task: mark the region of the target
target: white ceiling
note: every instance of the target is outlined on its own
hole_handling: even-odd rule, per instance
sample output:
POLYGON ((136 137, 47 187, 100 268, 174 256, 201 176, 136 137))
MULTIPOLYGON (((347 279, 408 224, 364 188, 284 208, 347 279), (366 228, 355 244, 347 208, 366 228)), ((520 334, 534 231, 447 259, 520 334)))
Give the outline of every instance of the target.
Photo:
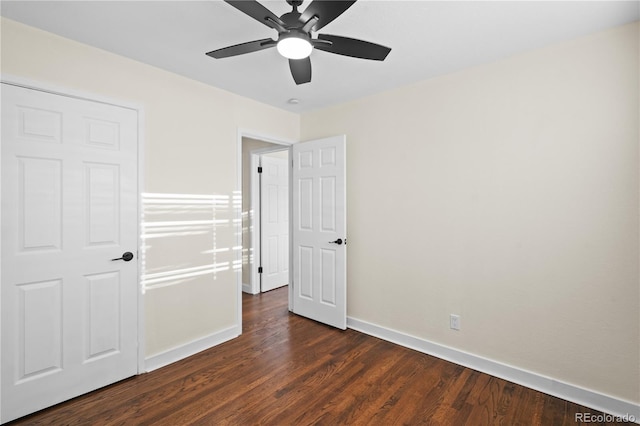
MULTIPOLYGON (((313 76, 311 83, 295 86, 286 61, 274 49, 218 60, 204 55, 208 51, 252 40, 276 36, 276 31, 261 24, 222 1, 13 1, 1 0, 1 14, 5 17, 152 65, 277 107, 297 112, 328 106, 476 65, 493 61, 518 53, 634 21, 640 19, 640 1, 496 1, 390 1, 360 0, 337 19, 318 32, 363 39, 391 47, 392 51, 384 62, 362 60, 318 51, 312 53, 313 76), (300 99, 296 106, 286 102, 291 98, 300 99)), ((262 0, 262 4, 278 15, 291 10, 284 0, 262 0)), ((306 0, 300 10, 310 3, 306 0)))

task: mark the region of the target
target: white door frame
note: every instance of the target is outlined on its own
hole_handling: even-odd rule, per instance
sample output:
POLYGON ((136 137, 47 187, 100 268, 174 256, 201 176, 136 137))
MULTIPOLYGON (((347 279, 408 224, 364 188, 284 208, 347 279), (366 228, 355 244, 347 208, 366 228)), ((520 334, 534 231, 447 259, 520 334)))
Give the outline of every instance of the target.
MULTIPOLYGON (((241 198, 235 202, 241 204, 243 176, 242 143, 242 138, 250 138, 282 146, 282 148, 266 149, 276 151, 290 148, 295 142, 246 129, 240 128, 237 131, 237 169, 236 196, 241 198)), ((237 303, 237 334, 242 335, 242 250, 236 250, 236 255, 235 264, 238 265, 236 269, 237 303)), ((236 210, 236 247, 242 247, 242 207, 236 210)), ((253 291, 257 281, 252 275, 250 284, 253 291)), ((289 197, 291 200, 291 176, 289 179, 289 197)), ((289 308, 291 308, 291 302, 289 302, 289 308)), ((252 245, 254 240, 252 234, 252 245)), ((291 301, 290 295, 288 300, 291 301)))
MULTIPOLYGON (((2 74, 0 78, 1 83, 61 96, 106 104, 129 109, 136 111, 138 120, 137 141, 138 170, 137 205, 137 215, 139 219, 136 225, 137 231, 137 254, 136 258, 138 274, 137 279, 138 290, 137 311, 138 346, 138 374, 145 372, 144 321, 144 294, 141 285, 142 267, 141 262, 143 245, 141 236, 142 222, 140 213, 142 209, 142 199, 141 194, 144 187, 144 166, 144 111, 141 105, 129 102, 64 87, 7 74, 2 74)), ((2 196, 0 188, 0 197, 2 196)))
MULTIPOLYGON (((260 186, 259 182, 260 177, 257 168, 259 165, 260 157, 264 154, 275 152, 290 151, 289 146, 259 148, 250 152, 251 182, 250 188, 251 194, 251 206, 260 206, 260 186)), ((250 248, 253 254, 254 260, 260 259, 261 253, 261 215, 262 213, 261 208, 253 208, 253 215, 250 219, 250 239, 251 243, 250 248)), ((259 284, 260 280, 257 265, 251 265, 250 282, 250 294, 259 294, 262 290, 259 284)))

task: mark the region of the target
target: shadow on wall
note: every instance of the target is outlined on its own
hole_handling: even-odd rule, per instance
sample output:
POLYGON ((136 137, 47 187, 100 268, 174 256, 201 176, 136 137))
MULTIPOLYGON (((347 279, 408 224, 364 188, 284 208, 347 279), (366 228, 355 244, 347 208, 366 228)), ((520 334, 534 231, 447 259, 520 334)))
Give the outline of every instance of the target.
POLYGON ((187 283, 205 275, 213 275, 213 280, 217 279, 218 273, 231 270, 240 271, 243 262, 236 260, 236 253, 241 250, 242 246, 233 246, 239 239, 236 223, 241 207, 241 195, 238 190, 231 195, 168 194, 156 193, 142 193, 142 249, 141 256, 143 292, 164 287, 187 283))

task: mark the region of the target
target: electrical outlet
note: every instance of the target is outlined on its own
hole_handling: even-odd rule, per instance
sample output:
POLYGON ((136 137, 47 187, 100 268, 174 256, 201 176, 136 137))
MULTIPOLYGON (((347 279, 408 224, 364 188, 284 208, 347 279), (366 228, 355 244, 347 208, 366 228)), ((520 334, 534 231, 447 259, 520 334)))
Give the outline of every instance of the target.
POLYGON ((450 314, 450 328, 454 330, 460 330, 460 316, 455 314, 450 314))

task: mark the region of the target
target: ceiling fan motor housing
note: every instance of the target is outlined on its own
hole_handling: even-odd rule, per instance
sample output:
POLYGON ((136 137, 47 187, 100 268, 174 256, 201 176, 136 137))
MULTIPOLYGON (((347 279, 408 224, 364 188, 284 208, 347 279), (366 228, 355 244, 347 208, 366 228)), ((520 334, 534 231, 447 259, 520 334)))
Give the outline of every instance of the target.
POLYGON ((288 38, 294 38, 303 39, 308 41, 311 42, 311 38, 310 34, 304 32, 299 29, 295 28, 294 29, 290 29, 288 32, 279 34, 278 41, 288 38))
POLYGON ((284 24, 285 28, 289 29, 289 30, 302 27, 304 23, 301 23, 299 19, 301 15, 298 11, 294 11, 283 14, 280 19, 284 24))

